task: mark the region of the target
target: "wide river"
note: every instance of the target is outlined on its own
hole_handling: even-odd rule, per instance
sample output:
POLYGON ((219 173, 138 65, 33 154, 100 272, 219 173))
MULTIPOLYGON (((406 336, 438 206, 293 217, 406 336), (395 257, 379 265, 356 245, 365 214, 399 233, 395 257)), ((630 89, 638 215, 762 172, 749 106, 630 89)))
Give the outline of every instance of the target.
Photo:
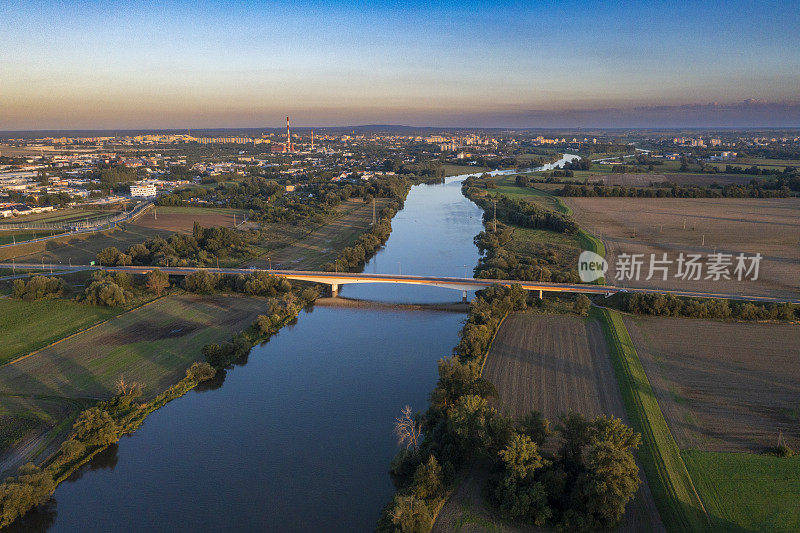
MULTIPOLYGON (((253 348, 246 361, 227 371, 223 383, 194 390, 150 415, 139 430, 101 454, 59 487, 47 509, 27 517, 24 529, 56 531, 166 531, 183 530, 370 531, 394 490, 387 469, 398 447, 392 432, 394 418, 406 404, 423 411, 437 378, 436 360, 451 353, 464 319, 463 313, 380 307, 353 308, 319 307, 301 314, 295 326, 286 327, 265 344, 253 348)), ((461 276, 472 271, 479 256, 472 239, 481 229, 481 209, 461 195, 460 185, 465 176, 455 176, 438 185, 413 186, 404 207, 393 219, 393 231, 384 248, 363 268, 367 272, 461 276)), ((394 303, 458 302, 462 294, 447 289, 408 286, 356 285, 343 287, 341 296, 394 303)))

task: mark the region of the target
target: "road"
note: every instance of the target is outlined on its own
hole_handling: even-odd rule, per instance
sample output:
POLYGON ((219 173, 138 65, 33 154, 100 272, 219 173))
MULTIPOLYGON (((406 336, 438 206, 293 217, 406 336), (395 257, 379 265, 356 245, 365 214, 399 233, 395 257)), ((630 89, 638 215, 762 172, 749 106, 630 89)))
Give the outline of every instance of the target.
MULTIPOLYGON (((380 283, 425 285, 448 288, 461 291, 478 290, 495 284, 508 285, 520 284, 526 290, 537 291, 541 294, 545 292, 559 292, 612 295, 618 292, 653 294, 671 294, 682 297, 710 298, 773 303, 789 303, 800 304, 800 297, 774 297, 727 293, 719 293, 692 291, 681 291, 644 288, 622 288, 609 285, 574 284, 468 278, 385 274, 350 273, 259 269, 260 271, 294 280, 307 281, 331 285, 336 293, 340 285, 359 283, 380 283)), ((156 268, 151 266, 123 266, 111 267, 91 265, 55 266, 62 273, 92 270, 119 271, 135 274, 144 274, 156 268)), ((253 273, 256 269, 180 267, 157 267, 170 275, 186 275, 199 270, 206 270, 212 273, 237 275, 253 273)), ((48 275, 54 265, 30 263, 32 264, 17 264, 16 268, 32 271, 41 271, 48 275)), ((8 276, 0 280, 11 279, 18 276, 8 276)))

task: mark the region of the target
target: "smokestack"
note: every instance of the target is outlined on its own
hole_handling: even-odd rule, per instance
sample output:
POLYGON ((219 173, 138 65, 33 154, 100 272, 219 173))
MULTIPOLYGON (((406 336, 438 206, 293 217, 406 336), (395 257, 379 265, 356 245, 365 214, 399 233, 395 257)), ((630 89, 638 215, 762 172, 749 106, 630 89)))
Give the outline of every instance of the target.
POLYGON ((311 131, 311 149, 313 152, 314 148, 314 133, 312 129, 311 131))
POLYGON ((288 115, 286 118, 287 131, 286 152, 288 152, 292 151, 290 132, 290 128, 289 117, 288 115))

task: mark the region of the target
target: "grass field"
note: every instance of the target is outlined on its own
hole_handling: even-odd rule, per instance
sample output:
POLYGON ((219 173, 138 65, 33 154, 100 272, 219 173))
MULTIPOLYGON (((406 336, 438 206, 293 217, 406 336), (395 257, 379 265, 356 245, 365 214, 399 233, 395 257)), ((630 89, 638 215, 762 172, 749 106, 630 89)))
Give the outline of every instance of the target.
MULTIPOLYGON (((271 264, 273 268, 314 270, 320 268, 323 264, 335 260, 342 249, 356 241, 359 236, 370 228, 373 212, 372 204, 365 204, 361 199, 351 199, 339 206, 339 216, 328 222, 315 228, 299 227, 294 235, 283 232, 286 237, 295 236, 294 240, 278 246, 267 247, 258 259, 245 262, 247 266, 267 267, 271 264)), ((376 216, 387 203, 386 199, 376 199, 376 216)))
POLYGON ((58 209, 50 212, 38 213, 0 220, 0 223, 20 224, 33 223, 64 223, 89 219, 102 218, 120 213, 122 210, 108 210, 76 207, 72 208, 58 209))
POLYGON ((488 167, 483 167, 472 165, 465 165, 447 164, 443 164, 445 176, 453 176, 467 174, 479 174, 489 170, 488 167))
POLYGON ((668 259, 675 261, 680 253, 708 255, 717 252, 753 255, 759 252, 762 256, 757 280, 738 280, 733 275, 731 279, 705 280, 706 273, 698 280, 685 280, 675 277, 677 267, 674 263, 666 281, 659 275, 648 281, 646 264, 638 281, 624 280, 626 286, 705 291, 774 296, 800 294, 800 198, 755 199, 715 198, 693 199, 657 198, 566 198, 565 202, 573 209, 576 222, 583 228, 600 237, 605 244, 609 266, 608 281, 615 279, 615 262, 620 253, 641 253, 648 262, 650 255, 668 253, 668 259))
POLYGON ((741 532, 752 531, 775 532, 794 532, 800 530, 800 456, 787 458, 741 453, 724 453, 693 451, 684 451, 683 457, 699 492, 711 516, 714 530, 722 532, 741 532))
POLYGON ((182 377, 184 371, 193 361, 201 359, 200 349, 207 343, 228 340, 232 334, 248 327, 263 308, 264 300, 256 298, 187 295, 166 297, 116 317, 92 329, 59 342, 15 363, 0 367, 0 394, 16 394, 73 398, 107 398, 114 394, 116 381, 124 374, 125 380, 141 382, 144 386, 144 399, 152 398, 182 377))
POLYGON ((0 298, 0 331, 2 331, 2 342, 0 342, 0 365, 94 324, 120 313, 122 309, 90 306, 67 300, 53 300, 25 301, 8 298, 0 298))
POLYGON ((621 314, 607 309, 592 309, 591 314, 601 322, 628 417, 634 429, 642 434, 642 443, 638 453, 638 458, 645 472, 663 522, 667 530, 686 531, 703 531, 709 528, 708 517, 665 419, 633 343, 625 327, 621 314))
POLYGON ((151 229, 137 226, 128 225, 117 229, 101 232, 65 236, 57 239, 5 248, 0 248, 0 261, 9 262, 13 259, 17 262, 39 262, 44 258, 45 263, 66 264, 70 261, 74 264, 85 264, 95 259, 98 252, 104 248, 114 246, 121 250, 126 249, 134 244, 142 242, 157 235, 167 236, 170 232, 151 229))

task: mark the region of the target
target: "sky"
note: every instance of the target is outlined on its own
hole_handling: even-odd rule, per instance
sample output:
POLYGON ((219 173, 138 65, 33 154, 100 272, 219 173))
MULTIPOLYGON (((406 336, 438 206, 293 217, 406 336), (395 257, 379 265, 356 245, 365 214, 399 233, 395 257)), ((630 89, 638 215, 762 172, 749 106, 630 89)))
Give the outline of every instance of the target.
POLYGON ((344 2, 324 1, 244 2, 34 1, 0 0, 0 130, 279 127, 288 113, 297 126, 339 126, 373 124, 454 127, 800 127, 800 1, 564 2, 432 2, 344 2))

